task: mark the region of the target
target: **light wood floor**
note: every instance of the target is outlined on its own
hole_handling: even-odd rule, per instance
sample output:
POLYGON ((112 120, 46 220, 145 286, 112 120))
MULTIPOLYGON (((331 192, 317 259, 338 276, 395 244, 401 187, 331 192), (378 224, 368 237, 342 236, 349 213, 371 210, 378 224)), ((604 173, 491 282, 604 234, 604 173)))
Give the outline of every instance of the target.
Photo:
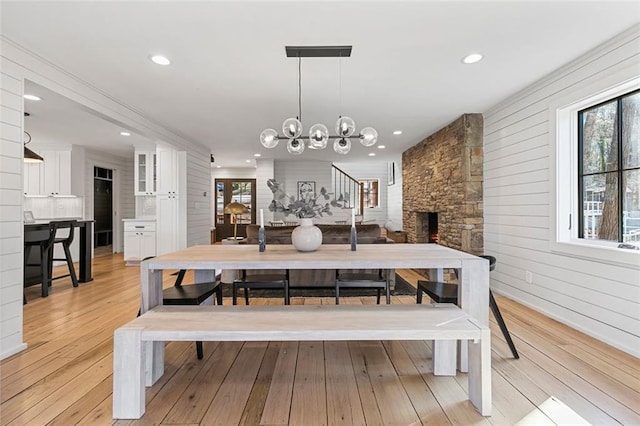
MULTIPOLYGON (((640 425, 640 360, 614 349, 505 298, 497 298, 522 358, 513 360, 497 326, 493 322, 493 417, 481 418, 467 400, 465 374, 454 377, 434 377, 430 371, 430 344, 425 342, 297 342, 205 343, 205 360, 197 361, 192 343, 179 342, 167 343, 165 376, 147 392, 147 411, 140 424, 224 425, 341 424, 399 425, 422 424, 576 424, 580 423, 640 425)), ((39 298, 39 287, 28 288, 24 330, 28 349, 0 363, 1 406, 0 425, 34 425, 111 424, 112 338, 114 329, 134 318, 138 309, 138 267, 125 267, 121 255, 104 255, 94 259, 94 281, 73 289, 67 279, 56 281, 48 299, 39 298)), ((333 298, 295 298, 295 303, 333 303, 333 298)), ((373 298, 345 298, 343 303, 374 303, 373 298)), ((393 297, 393 303, 415 303, 412 296, 393 297)), ((277 299, 253 299, 254 303, 282 303, 277 299)), ((410 281, 416 278, 410 271, 403 271, 410 281)))

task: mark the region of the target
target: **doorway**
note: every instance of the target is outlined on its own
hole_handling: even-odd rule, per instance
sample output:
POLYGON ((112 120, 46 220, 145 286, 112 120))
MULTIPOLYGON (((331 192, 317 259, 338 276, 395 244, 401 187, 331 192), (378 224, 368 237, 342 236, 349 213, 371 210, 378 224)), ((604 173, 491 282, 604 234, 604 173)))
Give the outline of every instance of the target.
POLYGON ((215 204, 214 208, 215 214, 216 241, 220 241, 226 238, 233 237, 235 225, 237 224, 237 236, 246 237, 246 225, 256 223, 256 214, 255 210, 256 200, 256 179, 215 179, 214 185, 215 191, 215 204), (233 202, 243 204, 247 209, 247 214, 224 214, 224 207, 233 202))
POLYGON ((94 239, 94 250, 110 254, 113 250, 113 170, 100 167, 94 167, 94 239))

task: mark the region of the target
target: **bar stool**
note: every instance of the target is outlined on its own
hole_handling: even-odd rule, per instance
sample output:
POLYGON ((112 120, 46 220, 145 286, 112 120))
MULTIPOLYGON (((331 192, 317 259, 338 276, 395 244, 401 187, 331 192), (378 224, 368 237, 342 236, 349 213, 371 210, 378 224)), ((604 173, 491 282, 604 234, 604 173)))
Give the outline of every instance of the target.
MULTIPOLYGON (((41 283, 42 287, 41 291, 42 297, 48 297, 48 289, 51 282, 50 275, 51 270, 50 257, 49 252, 52 250, 55 234, 52 227, 33 231, 28 231, 24 233, 24 260, 23 285, 25 288, 29 286, 41 283), (38 248, 39 263, 31 263, 30 259, 34 247, 38 248), (29 267, 35 267, 36 265, 39 269, 38 276, 28 275, 29 267)), ((23 304, 27 304, 26 296, 23 292, 23 304)))
POLYGON ((50 265, 49 263, 50 271, 51 281, 67 277, 71 277, 73 287, 78 287, 78 282, 70 250, 70 246, 74 238, 74 229, 77 225, 77 220, 66 220, 64 221, 51 221, 50 223, 54 237, 53 246, 49 252, 50 265), (69 273, 61 276, 53 277, 52 272, 52 266, 54 261, 66 261, 69 273), (65 257, 63 258, 54 258, 55 244, 62 244, 65 257), (58 237, 57 235, 58 231, 63 231, 68 230, 66 237, 58 237))

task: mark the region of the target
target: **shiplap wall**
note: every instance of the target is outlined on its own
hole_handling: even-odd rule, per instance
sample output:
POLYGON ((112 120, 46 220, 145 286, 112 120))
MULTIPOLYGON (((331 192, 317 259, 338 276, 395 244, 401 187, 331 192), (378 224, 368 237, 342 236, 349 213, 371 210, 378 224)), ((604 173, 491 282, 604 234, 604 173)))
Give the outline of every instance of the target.
POLYGON ((484 178, 485 250, 498 258, 496 269, 491 275, 493 289, 582 331, 635 355, 640 356, 640 274, 638 270, 604 263, 596 259, 586 260, 561 255, 550 250, 552 217, 550 194, 555 193, 550 180, 555 164, 551 164, 550 155, 554 145, 555 129, 551 128, 549 107, 570 92, 635 64, 640 75, 640 31, 636 26, 495 106, 485 113, 484 150, 484 178), (533 283, 527 283, 525 279, 526 270, 533 274, 533 283))
POLYGON ((187 152, 187 246, 210 243, 210 233, 212 216, 211 201, 214 195, 212 184, 211 169, 209 151, 203 148, 199 150, 191 150, 187 152))
POLYGON ((23 317, 22 303, 23 285, 23 246, 22 242, 23 236, 23 203, 23 148, 22 144, 23 126, 23 81, 19 68, 2 57, 0 63, 0 220, 0 360, 25 348, 22 331, 23 317))
POLYGON ((391 230, 403 230, 403 195, 402 188, 403 184, 402 171, 402 155, 396 157, 394 161, 395 165, 395 184, 387 186, 387 223, 391 230))

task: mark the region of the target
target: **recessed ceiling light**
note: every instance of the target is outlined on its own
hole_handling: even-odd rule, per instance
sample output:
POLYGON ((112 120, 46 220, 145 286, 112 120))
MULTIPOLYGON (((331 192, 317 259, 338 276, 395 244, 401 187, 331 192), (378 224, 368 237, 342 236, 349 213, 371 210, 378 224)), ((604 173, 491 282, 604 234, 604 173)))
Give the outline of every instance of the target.
POLYGON ((466 64, 472 64, 478 62, 483 59, 483 55, 479 53, 473 53, 466 56, 462 59, 462 62, 466 64))
POLYGON ((372 157, 377 155, 373 152, 372 152, 367 155, 372 157))
POLYGON ((387 147, 384 145, 380 145, 379 144, 378 149, 384 149, 387 147))
POLYGON ((221 168, 221 165, 217 165, 216 168, 221 168))
POLYGON ((401 130, 397 130, 392 133, 395 135, 401 135, 402 133, 402 131, 401 130))
POLYGON ((172 62, 169 59, 161 55, 154 55, 149 58, 153 61, 153 62, 159 65, 168 65, 172 62))
POLYGON ((257 153, 253 155, 255 156, 253 157, 261 157, 261 154, 257 153))
POLYGON ((35 95, 31 94, 24 94, 23 97, 25 99, 33 101, 40 101, 41 99, 41 98, 35 95))
POLYGON ((131 134, 129 132, 123 131, 119 133, 121 134, 119 135, 126 136, 130 136, 131 134))
POLYGON ((250 163, 251 161, 252 160, 247 160, 249 159, 245 160, 246 163, 250 163))

